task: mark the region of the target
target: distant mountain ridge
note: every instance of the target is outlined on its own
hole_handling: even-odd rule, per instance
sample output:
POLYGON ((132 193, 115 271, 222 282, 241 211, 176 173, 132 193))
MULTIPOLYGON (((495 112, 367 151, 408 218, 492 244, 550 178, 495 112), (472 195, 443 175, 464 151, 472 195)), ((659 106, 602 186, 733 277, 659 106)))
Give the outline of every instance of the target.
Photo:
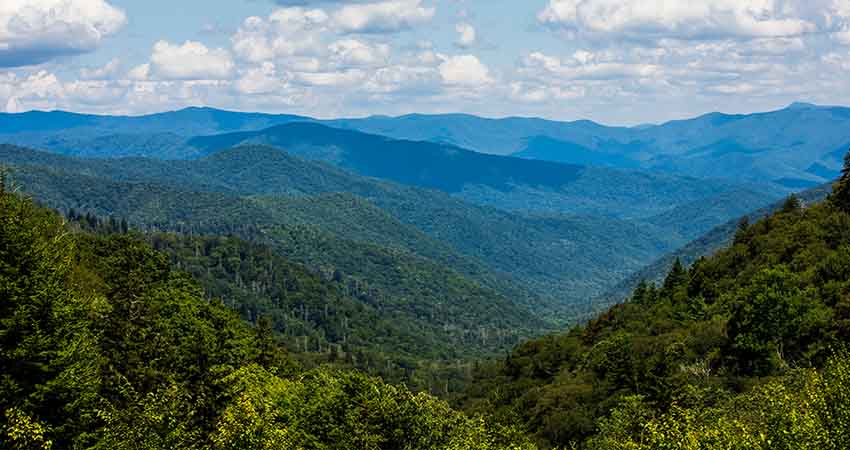
MULTIPOLYGON (((674 251, 665 255, 631 275, 608 292, 594 300, 597 308, 602 309, 622 301, 632 294, 641 281, 660 284, 668 274, 675 261, 679 260, 684 266, 689 266, 702 257, 708 257, 731 244, 741 220, 745 218, 750 222, 755 222, 764 217, 780 210, 784 200, 753 211, 715 227, 710 230, 705 234, 674 251)), ((832 190, 832 184, 829 183, 795 194, 805 206, 823 201, 828 197, 832 190)))
POLYGON ((447 194, 358 176, 321 162, 306 161, 274 148, 253 146, 220 151, 197 161, 163 161, 139 158, 113 159, 80 159, 9 146, 0 146, 0 162, 27 172, 32 168, 61 171, 65 180, 41 176, 29 180, 28 189, 39 197, 64 199, 50 206, 59 207, 93 208, 102 215, 133 213, 129 218, 149 224, 201 221, 206 226, 229 230, 260 223, 305 224, 350 240, 372 240, 377 244, 399 248, 444 264, 521 303, 535 302, 538 309, 569 309, 582 299, 612 285, 657 256, 684 243, 684 239, 654 226, 604 218, 556 215, 531 217, 468 203, 447 194), (98 201, 87 184, 97 184, 99 179, 114 185, 116 192, 133 191, 132 186, 141 184, 149 194, 140 211, 126 208, 122 194, 113 198, 101 193, 98 201), (190 214, 180 211, 176 202, 159 204, 155 197, 160 190, 167 199, 185 195, 185 208, 204 212, 190 214), (357 196, 364 202, 353 208, 350 200, 339 192, 357 196), (340 215, 344 210, 357 211, 358 217, 340 215), (221 203, 222 211, 215 211, 216 203, 221 203), (610 243, 599 249, 599 242, 610 243), (76 182, 74 177, 88 177, 76 182))
MULTIPOLYGON (((532 213, 560 213, 590 215, 623 219, 646 218, 665 212, 677 206, 743 188, 738 183, 724 180, 700 180, 672 175, 606 168, 591 167, 484 154, 467 150, 453 145, 421 141, 399 140, 351 130, 344 130, 313 123, 291 123, 257 131, 240 132, 193 138, 187 142, 202 155, 239 145, 265 145, 282 149, 293 155, 331 163, 360 175, 389 180, 408 185, 443 191, 470 202, 508 210, 532 213)), ((751 184, 749 188, 764 195, 764 204, 781 195, 781 191, 769 185, 751 184)))
POLYGON ((321 123, 333 127, 381 135, 396 139, 436 142, 490 154, 509 155, 584 165, 599 165, 618 168, 639 168, 704 178, 725 177, 756 182, 773 182, 789 191, 817 185, 830 180, 826 176, 839 169, 844 150, 850 145, 850 108, 796 103, 784 109, 752 114, 711 113, 693 118, 637 127, 611 127, 585 120, 570 122, 515 117, 492 119, 463 114, 384 116, 323 120, 297 115, 230 112, 208 108, 192 108, 137 117, 84 115, 59 111, 0 114, 0 141, 44 149, 71 155, 107 157, 122 156, 144 156, 173 159, 198 157, 198 151, 186 143, 194 136, 258 130, 294 122, 321 123))

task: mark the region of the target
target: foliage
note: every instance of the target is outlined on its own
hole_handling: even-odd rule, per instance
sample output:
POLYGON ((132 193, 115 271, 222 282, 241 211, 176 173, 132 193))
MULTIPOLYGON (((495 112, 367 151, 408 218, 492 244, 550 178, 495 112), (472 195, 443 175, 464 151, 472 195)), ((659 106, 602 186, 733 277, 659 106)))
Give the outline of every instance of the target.
POLYGON ((850 151, 848 151, 844 158, 844 163, 839 181, 836 185, 836 188, 831 200, 836 206, 846 212, 850 212, 850 151))
MULTIPOLYGON (((650 264, 634 273, 594 301, 603 308, 627 300, 638 285, 643 281, 661 282, 669 272, 676 258, 688 265, 692 264, 702 257, 711 255, 727 247, 735 242, 736 236, 747 229, 751 223, 759 220, 769 214, 780 211, 787 202, 771 204, 767 207, 758 209, 738 219, 729 221, 713 228, 707 233, 673 252, 663 256, 650 264)), ((804 206, 823 201, 829 196, 832 188, 831 184, 827 184, 792 195, 804 206)), ((727 202, 738 202, 736 198, 730 197, 727 202)))
POLYGON ((850 445, 850 355, 842 352, 831 357, 822 372, 809 369, 798 370, 781 379, 769 382, 746 393, 712 405, 697 404, 689 407, 675 404, 666 412, 659 413, 653 410, 641 396, 628 397, 606 418, 599 422, 600 433, 588 442, 588 449, 758 449, 845 449, 850 445))
MULTIPOLYGON (((542 173, 524 171, 527 183, 500 190, 515 163, 537 163, 532 161, 491 162, 485 155, 482 164, 499 166, 497 187, 468 184, 456 195, 359 176, 322 162, 305 160, 293 155, 322 159, 320 150, 308 145, 312 140, 305 138, 305 145, 286 145, 289 154, 272 147, 246 146, 219 151, 199 160, 166 162, 152 159, 76 159, 0 145, 0 158, 7 163, 28 167, 19 176, 28 191, 54 208, 126 217, 136 226, 146 225, 169 229, 219 223, 217 230, 197 230, 207 234, 220 234, 260 223, 291 226, 307 224, 340 239, 400 248, 450 268, 521 305, 561 323, 572 322, 585 311, 586 298, 598 295, 657 257, 676 248, 705 229, 771 199, 748 190, 746 196, 729 183, 700 183, 665 175, 623 174, 605 169, 583 169, 579 179, 567 185, 571 193, 552 193, 542 173), (653 220, 653 224, 621 219, 652 216, 683 204, 692 205, 685 216, 679 211, 653 220), (219 203, 219 210, 207 209, 198 215, 186 210, 185 197, 197 205, 219 203), (539 202, 538 216, 509 210, 526 211, 539 202), (235 197, 267 195, 253 203, 235 197), (32 165, 63 171, 47 175, 32 165), (648 211, 625 213, 626 208, 652 208, 648 211), (707 197, 722 206, 706 209, 707 197), (168 200, 175 195, 181 198, 177 208, 168 200), (550 213, 556 205, 570 215, 550 213), (730 197, 736 199, 732 208, 722 207, 730 197), (126 203, 135 198, 143 203, 135 207, 126 203), (732 192, 723 197, 715 198, 719 192, 732 192)), ((385 154, 405 154, 411 149, 393 142, 385 152, 376 153, 368 147, 355 149, 369 154, 371 163, 379 164, 385 154)), ((485 170, 458 170, 458 176, 475 176, 490 177, 485 170)), ((563 166, 541 163, 554 180, 563 166)), ((427 151, 442 155, 442 147, 430 145, 427 151)), ((215 150, 239 141, 217 143, 215 150)), ((330 134, 331 143, 340 137, 330 134)))
POLYGON ((522 343, 504 362, 482 367, 462 401, 471 411, 492 411, 504 421, 523 423, 542 445, 577 445, 599 448, 846 448, 829 427, 841 430, 844 422, 811 406, 818 401, 842 412, 850 405, 838 380, 846 380, 847 353, 841 353, 830 361, 831 348, 840 348, 850 337, 850 216, 829 201, 802 208, 795 203, 766 218, 740 226, 731 247, 708 258, 698 259, 689 270, 677 261, 660 287, 647 283, 640 284, 628 303, 612 307, 587 324, 563 334, 522 343), (782 445, 778 434, 786 430, 790 433, 782 445), (821 402, 817 395, 831 399, 821 402))
MULTIPOLYGON (((420 273, 408 281, 407 271, 416 272, 422 263, 396 253, 396 263, 388 264, 380 248, 368 247, 361 253, 355 244, 338 249, 333 242, 321 246, 316 256, 359 263, 312 271, 283 257, 269 246, 230 237, 151 232, 137 235, 168 256, 172 265, 191 274, 203 288, 207 297, 220 299, 244 319, 278 336, 308 366, 324 363, 361 369, 393 381, 404 382, 414 388, 446 394, 456 383, 438 382, 437 378, 457 378, 470 367, 467 361, 458 362, 459 357, 484 354, 488 348, 509 349, 521 336, 522 317, 509 309, 486 318, 500 307, 489 300, 486 291, 441 268, 426 266, 431 272, 420 273), (345 273, 361 273, 365 268, 376 274, 368 280, 383 282, 378 286, 392 286, 391 295, 361 278, 353 278, 345 273), (442 299, 466 296, 462 307, 442 299), (434 274, 444 275, 446 281, 439 283, 433 280, 434 274), (410 298, 423 299, 420 303, 410 302, 410 298)), ((105 235, 127 234, 125 220, 104 220, 90 214, 80 214, 72 210, 67 214, 76 227, 105 235)), ((288 247, 310 249, 306 243, 294 243, 288 247)), ((299 239, 289 234, 288 239, 299 239)))
POLYGON ((517 432, 451 410, 447 404, 425 394, 417 394, 358 373, 325 369, 301 372, 268 332, 248 326, 219 301, 204 299, 201 289, 187 274, 173 269, 167 256, 127 234, 97 235, 70 232, 60 216, 13 195, 3 193, 0 197, 0 359, 0 411, 0 448, 183 449, 219 448, 224 449, 349 449, 445 448, 460 449, 532 449, 517 432))

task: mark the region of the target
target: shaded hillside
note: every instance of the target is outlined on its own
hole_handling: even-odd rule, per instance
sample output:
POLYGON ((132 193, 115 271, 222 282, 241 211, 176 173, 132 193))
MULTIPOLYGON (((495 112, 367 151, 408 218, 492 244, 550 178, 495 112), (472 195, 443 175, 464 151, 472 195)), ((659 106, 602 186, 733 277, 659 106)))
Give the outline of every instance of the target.
POLYGON ((301 116, 235 112, 201 107, 192 107, 179 110, 139 116, 113 116, 82 114, 59 111, 33 111, 15 114, 0 113, 0 134, 35 133, 58 131, 93 136, 101 136, 128 133, 173 133, 183 136, 188 136, 242 130, 267 128, 276 124, 309 119, 301 116))
POLYGON ((624 448, 730 448, 816 448, 839 449, 847 446, 850 402, 845 392, 850 383, 846 347, 850 331, 850 165, 847 174, 827 201, 806 206, 794 199, 785 202, 779 212, 739 227, 730 246, 711 257, 698 260, 689 270, 676 263, 659 287, 642 283, 626 303, 612 307, 587 324, 556 335, 520 344, 507 359, 480 370, 463 401, 471 411, 493 411, 507 423, 523 424, 543 446, 576 446, 591 449, 624 448))
MULTIPOLYGON (((643 281, 657 284, 661 283, 677 260, 688 267, 702 257, 709 256, 729 245, 738 229, 743 218, 748 222, 754 222, 781 209, 784 203, 784 201, 741 215, 741 218, 729 221, 712 229, 701 237, 689 243, 681 248, 662 257, 628 277, 604 295, 594 300, 594 304, 600 309, 620 302, 627 298, 636 287, 643 281)), ((818 188, 808 190, 794 195, 807 205, 822 201, 828 196, 832 188, 828 183, 818 188)))
POLYGON ((635 168, 639 166, 638 162, 623 155, 628 153, 626 146, 613 142, 604 145, 605 151, 592 149, 573 142, 562 141, 546 136, 536 136, 528 139, 523 150, 511 154, 513 156, 526 159, 540 160, 587 166, 622 168, 635 168))
POLYGON ((353 129, 400 139, 421 140, 447 143, 480 152, 493 154, 508 155, 522 150, 527 139, 540 136, 568 141, 587 147, 597 148, 593 142, 627 140, 630 130, 624 127, 608 127, 586 120, 570 122, 561 122, 535 118, 514 117, 494 119, 462 114, 412 114, 398 117, 377 116, 360 119, 339 119, 326 122, 332 126, 353 129))
MULTIPOLYGON (((347 240, 377 240, 444 264, 522 304, 548 311, 553 308, 568 311, 557 316, 558 320, 569 320, 574 305, 602 292, 653 259, 683 243, 684 239, 659 228, 610 219, 572 216, 528 217, 466 203, 447 194, 359 177, 325 164, 305 161, 277 150, 261 147, 244 147, 220 152, 198 161, 162 161, 143 159, 90 160, 69 158, 9 146, 0 148, 0 162, 43 165, 67 171, 126 182, 146 183, 178 190, 217 192, 233 196, 256 195, 280 195, 313 196, 343 192, 357 195, 384 211, 378 212, 366 207, 350 207, 343 198, 331 196, 309 200, 279 199, 280 203, 256 212, 233 216, 233 221, 275 214, 275 220, 290 223, 297 219, 347 240), (612 244, 600 248, 599 241, 612 244), (344 202, 334 205, 334 199, 344 202), (300 212, 280 213, 286 210, 300 212)), ((151 224, 159 212, 138 210, 138 219, 151 224)), ((40 188, 61 190, 58 181, 40 188)), ((75 200, 85 205, 85 194, 75 200)), ((258 207, 253 201, 244 207, 258 207)))
POLYGON ((489 119, 463 115, 413 115, 394 118, 384 117, 331 121, 334 125, 402 139, 425 140, 450 143, 476 151, 498 154, 517 154, 533 158, 574 163, 584 160, 619 167, 638 167, 703 178, 727 177, 758 182, 783 182, 790 190, 828 182, 833 176, 824 177, 825 172, 808 170, 815 163, 834 173, 841 167, 841 160, 850 138, 850 109, 841 107, 825 107, 799 103, 780 110, 762 113, 731 115, 716 113, 655 125, 630 128, 608 127, 587 121, 559 122, 528 118, 489 119), (838 158, 831 152, 838 148, 838 158))
POLYGON ((535 449, 515 428, 502 427, 477 416, 465 416, 428 394, 418 394, 357 372, 327 369, 303 371, 281 346, 264 318, 251 328, 219 302, 207 300, 193 278, 170 265, 167 257, 140 241, 125 235, 95 236, 70 230, 58 215, 6 192, 5 184, 0 184, 0 327, 0 367, 4 377, 0 389, 0 447, 14 449, 88 448, 129 449, 346 449, 449 448, 461 450, 535 449))
MULTIPOLYGON (((388 180, 408 185, 439 190, 472 202, 514 211, 579 214, 621 218, 647 217, 665 212, 678 205, 714 196, 740 187, 738 182, 696 179, 662 174, 587 167, 482 154, 449 145, 420 141, 404 141, 352 131, 336 129, 313 123, 293 123, 264 130, 194 138, 188 143, 193 147, 210 152, 248 144, 259 144, 275 147, 297 156, 328 162, 361 175, 388 180)), ((764 192, 766 202, 771 201, 780 191, 774 187, 753 185, 751 189, 764 192)))
POLYGON ((214 193, 195 193, 149 184, 115 182, 41 168, 16 167, 14 179, 38 200, 51 207, 64 211, 90 212, 103 217, 120 217, 145 231, 175 231, 188 234, 232 235, 270 247, 279 255, 306 265, 315 272, 352 288, 356 298, 379 313, 381 320, 408 322, 406 333, 387 338, 396 355, 422 357, 429 356, 427 348, 440 349, 431 357, 448 359, 495 351, 542 325, 528 311, 499 294, 430 259, 402 250, 354 240, 332 234, 314 226, 291 224, 280 213, 251 200, 214 193), (434 339, 433 346, 423 348, 402 338, 411 329, 424 339, 434 339), (496 338, 480 339, 482 333, 496 338))
POLYGON ((687 237, 702 236, 719 224, 723 224, 727 220, 741 217, 766 206, 765 201, 765 195, 761 192, 745 188, 741 188, 719 194, 719 195, 680 205, 671 210, 644 220, 646 222, 659 227, 665 227, 678 234, 687 237))
POLYGON ((429 115, 416 114, 398 117, 375 117, 323 121, 301 116, 230 112, 204 108, 195 108, 137 117, 118 117, 83 115, 58 111, 0 115, 0 141, 78 155, 121 156, 145 156, 167 158, 181 158, 196 156, 200 150, 185 143, 192 136, 256 130, 293 122, 323 123, 332 127, 377 134, 400 140, 427 141, 498 155, 521 154, 536 159, 627 168, 636 167, 701 178, 725 177, 759 183, 776 183, 787 190, 797 190, 833 179, 850 140, 850 108, 794 104, 784 109, 763 113, 731 115, 716 113, 661 124, 636 127, 609 127, 589 121, 562 122, 533 118, 490 119, 461 114, 429 115))

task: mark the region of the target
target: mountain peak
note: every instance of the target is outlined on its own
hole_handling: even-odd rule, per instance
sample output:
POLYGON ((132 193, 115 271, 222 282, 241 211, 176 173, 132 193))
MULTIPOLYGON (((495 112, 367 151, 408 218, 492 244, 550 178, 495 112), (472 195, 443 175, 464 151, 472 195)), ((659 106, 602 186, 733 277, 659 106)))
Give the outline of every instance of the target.
POLYGON ((815 109, 819 106, 811 103, 799 102, 794 102, 788 106, 787 109, 815 109))

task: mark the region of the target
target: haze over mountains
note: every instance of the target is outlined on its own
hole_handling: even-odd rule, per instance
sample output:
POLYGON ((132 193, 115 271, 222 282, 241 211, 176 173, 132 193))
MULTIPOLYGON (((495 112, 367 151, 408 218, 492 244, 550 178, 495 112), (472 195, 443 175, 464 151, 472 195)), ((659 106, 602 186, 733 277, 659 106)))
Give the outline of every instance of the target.
MULTIPOLYGON (((706 270, 702 259, 745 235, 775 237, 770 227, 808 214, 802 206, 824 200, 843 153, 831 148, 847 138, 842 109, 797 105, 778 112, 739 117, 710 115, 687 121, 634 128, 610 128, 588 122, 560 123, 531 119, 492 120, 460 115, 321 121, 296 116, 237 113, 198 108, 144 117, 89 116, 59 112, 10 115, 0 118, 0 166, 3 184, 66 216, 56 226, 70 228, 86 253, 79 258, 110 274, 111 245, 126 258, 156 259, 198 280, 193 298, 221 299, 200 304, 226 306, 274 342, 283 343, 301 363, 355 369, 450 398, 469 412, 493 409, 510 423, 520 418, 524 431, 546 446, 591 436, 590 424, 614 408, 604 372, 571 366, 578 333, 627 339, 608 324, 622 310, 639 309, 669 295, 674 314, 659 304, 658 317, 634 323, 661 324, 661 331, 631 330, 670 349, 664 334, 673 322, 686 334, 702 333, 691 328, 693 321, 715 316, 677 302, 690 290, 688 277, 706 270), (542 427, 534 417, 560 416, 563 406, 546 407, 550 390, 578 407, 580 424, 559 420, 542 427), (742 215, 753 221, 776 210, 779 214, 752 227, 738 225, 742 215), (561 384, 553 370, 583 374, 561 384), (539 337, 578 323, 568 335, 539 337), (479 150, 497 140, 502 144, 486 152, 463 148, 459 142, 479 150), (502 398, 493 386, 506 386, 512 393, 502 398), (469 363, 498 357, 492 366, 469 363), (689 273, 676 261, 696 265, 689 273), (813 183, 817 186, 783 200, 813 183), (757 134, 737 127, 755 127, 757 134), (507 149, 511 142, 525 149, 507 149)), ((667 350, 637 348, 649 357, 616 356, 613 367, 656 358, 667 350)), ((658 372, 662 381, 679 377, 665 363, 628 379, 658 372)), ((741 244, 717 259, 732 270, 741 244)), ((780 232, 776 253, 787 254, 793 246, 780 232)), ((95 274, 86 283, 112 293, 95 274)), ((3 202, 23 201, 16 198, 0 192, 3 202)), ((828 202, 812 211, 831 211, 828 202)))
POLYGON ((206 108, 189 108, 179 111, 136 117, 95 116, 60 112, 34 112, 0 116, 0 138, 4 141, 70 154, 88 156, 148 156, 174 159, 197 157, 202 151, 185 144, 193 136, 242 131, 256 131, 282 124, 308 121, 400 139, 444 143, 483 153, 509 155, 582 165, 622 168, 641 168, 699 177, 728 177, 759 182, 771 182, 795 190, 827 182, 837 174, 844 148, 849 142, 850 109, 796 103, 782 110, 745 115, 709 114, 695 118, 639 127, 609 127, 588 121, 560 122, 530 118, 489 119, 460 114, 438 115, 377 116, 360 119, 339 119, 323 121, 301 116, 229 112, 206 108))
MULTIPOLYGON (((145 183, 170 190, 176 198, 218 193, 222 202, 246 201, 252 210, 237 227, 263 223, 279 225, 309 224, 342 239, 395 248, 449 267, 533 310, 573 311, 623 282, 629 275, 715 227, 778 200, 789 192, 825 182, 837 172, 838 150, 849 138, 850 110, 798 104, 780 111, 742 116, 712 114, 689 120, 632 128, 608 127, 587 121, 563 122, 521 118, 487 119, 465 115, 417 115, 322 121, 302 116, 231 112, 199 107, 141 117, 97 116, 58 112, 33 112, 0 116, 0 140, 66 156, 6 146, 0 152, 0 162, 61 171, 67 184, 95 183, 145 183), (417 232, 418 238, 387 238, 417 232), (336 215, 341 201, 349 215, 336 215), (357 216, 373 207, 374 213, 357 216)), ((107 190, 97 200, 47 195, 55 208, 94 208, 99 214, 128 216, 140 224, 173 224, 188 221, 173 205, 174 216, 151 207, 145 215, 126 207, 107 190)), ((52 176, 33 177, 30 191, 57 194, 62 190, 52 176)))

